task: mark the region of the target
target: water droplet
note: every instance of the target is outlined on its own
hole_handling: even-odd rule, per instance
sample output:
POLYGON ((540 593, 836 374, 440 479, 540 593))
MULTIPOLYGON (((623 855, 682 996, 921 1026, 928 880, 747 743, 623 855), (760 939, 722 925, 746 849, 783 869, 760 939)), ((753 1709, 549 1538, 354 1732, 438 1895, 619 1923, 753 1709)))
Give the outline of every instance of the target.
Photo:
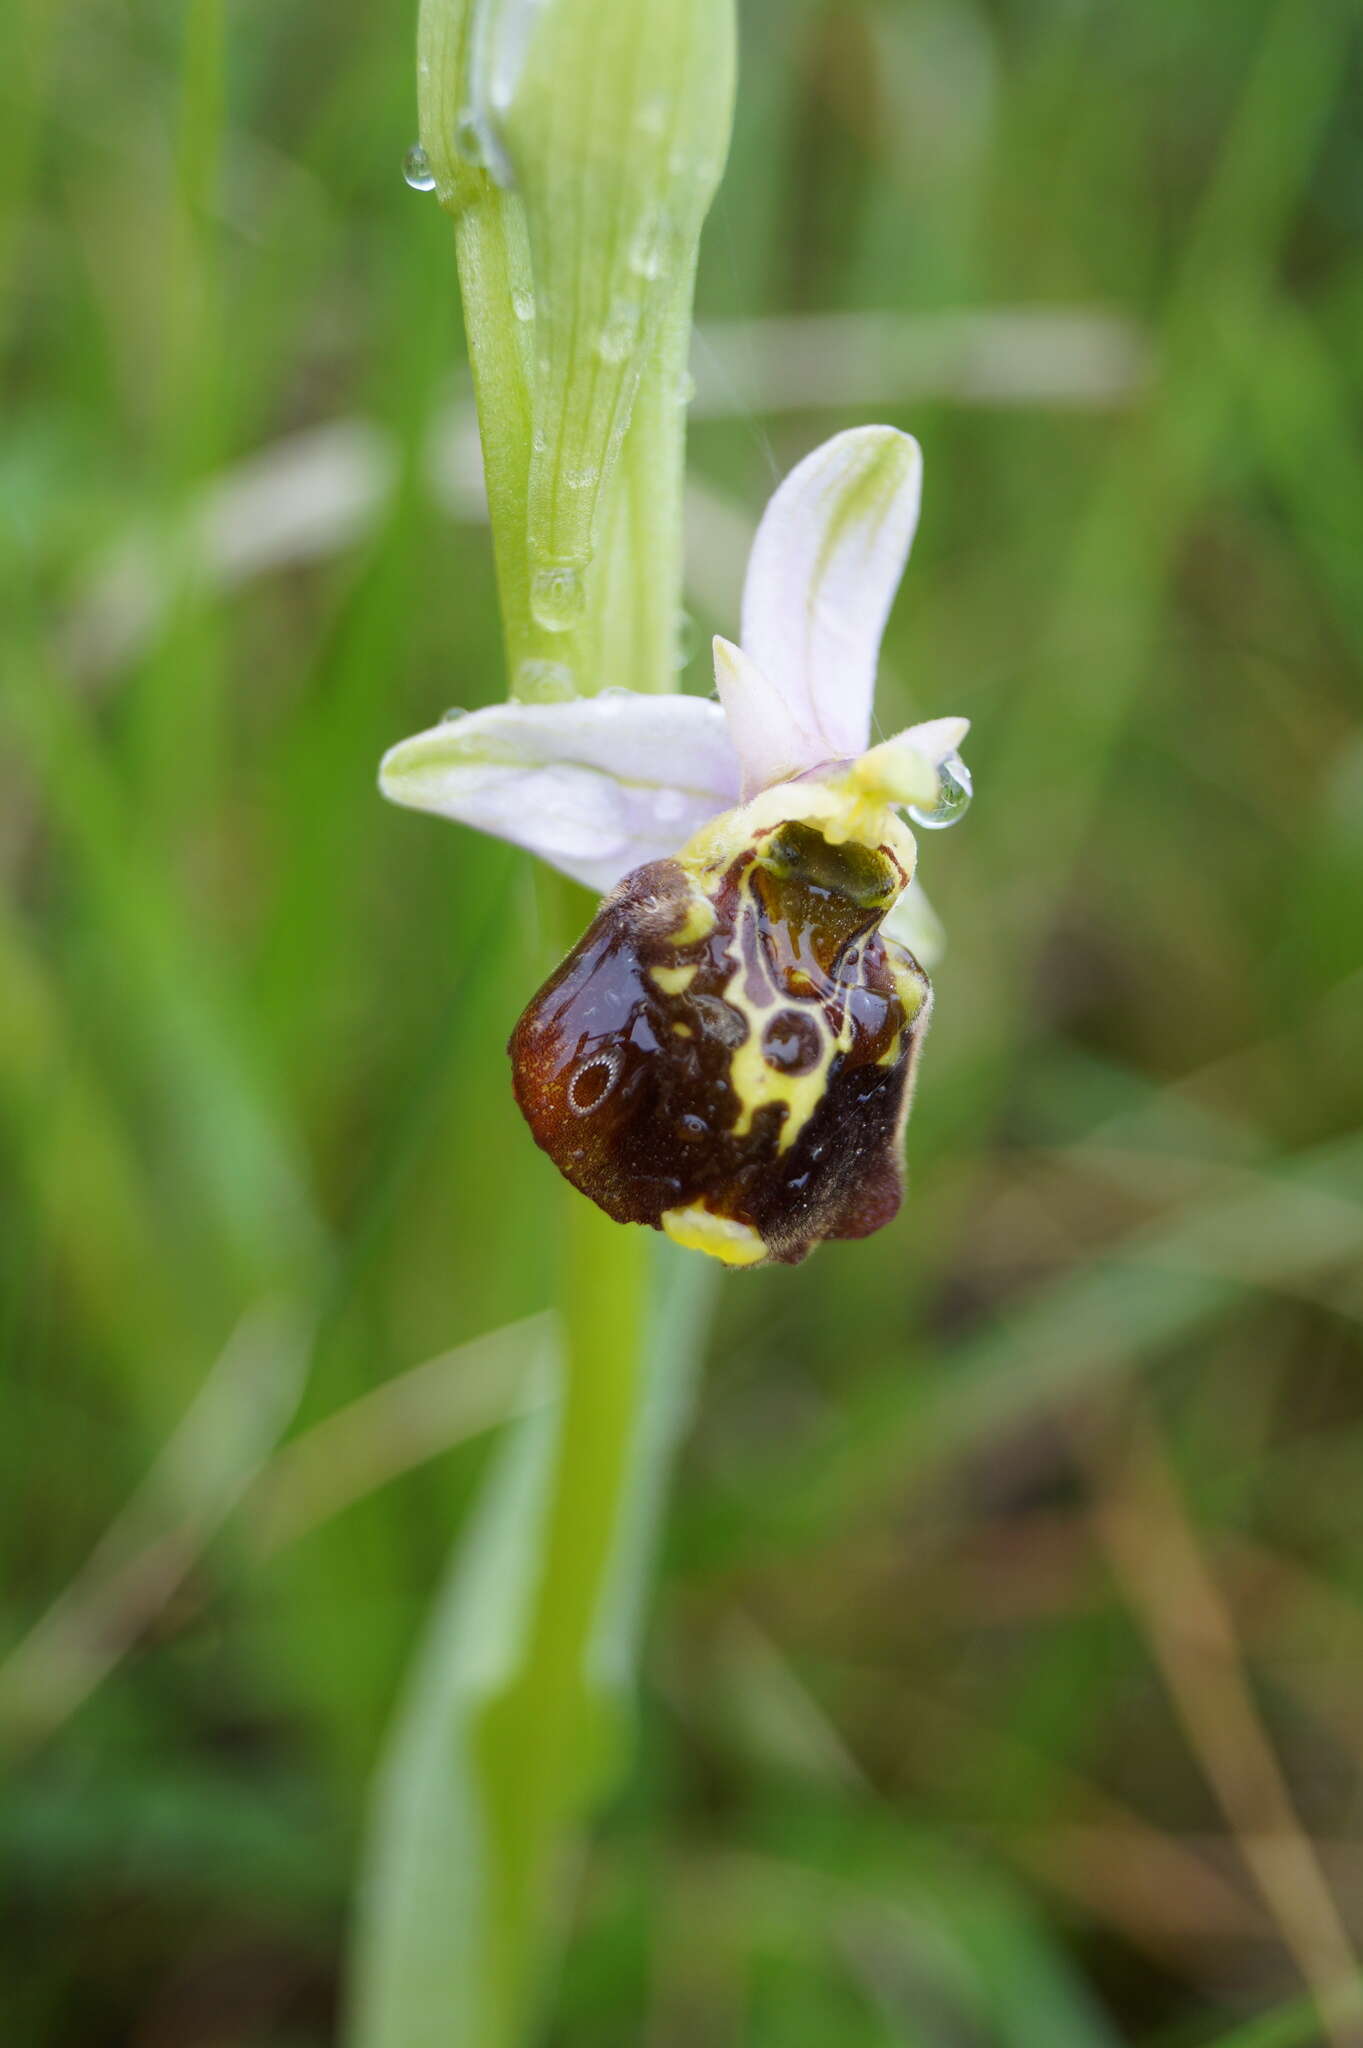
POLYGON ((546 703, 567 701, 575 695, 572 669, 564 662, 541 659, 525 659, 517 667, 515 695, 520 701, 546 703))
POLYGON ((534 319, 536 314, 536 302, 532 292, 525 289, 515 289, 512 294, 513 311, 519 321, 528 323, 534 319))
POLYGON ((678 1120, 676 1127, 677 1136, 689 1142, 698 1142, 710 1136, 710 1126, 704 1118, 692 1113, 685 1113, 678 1120))
POLYGON ((686 610, 682 609, 677 612, 675 625, 674 664, 680 670, 687 666, 696 651, 696 627, 694 619, 686 610))
POLYGON ((612 308, 609 320, 596 339, 596 350, 600 357, 608 363, 620 363, 628 357, 634 348, 639 330, 640 309, 636 302, 619 300, 612 308))
POLYGON ((425 150, 419 142, 411 146, 403 159, 402 174, 407 185, 413 190, 427 192, 435 189, 436 179, 425 150))
POLYGON ((536 621, 545 631, 558 632, 569 630, 582 614, 585 595, 581 570, 570 563, 555 563, 534 571, 531 588, 531 610, 536 621))
POLYGON ((927 829, 944 829, 958 822, 970 805, 973 789, 970 773, 960 755, 953 753, 939 764, 939 792, 937 802, 930 808, 908 806, 908 814, 915 824, 927 829))
POLYGON ((477 119, 471 109, 464 109, 457 119, 454 139, 456 151, 470 165, 480 167, 484 165, 486 155, 483 138, 477 119))
POLYGON ((678 404, 682 406, 688 406, 694 399, 696 395, 696 380, 690 372, 685 370, 677 380, 676 391, 676 399, 678 404))
POLYGON ((464 719, 468 714, 464 707, 456 706, 446 709, 442 714, 440 723, 451 723, 464 719))
POLYGON ((671 236, 671 219, 663 209, 655 209, 644 216, 637 229, 630 246, 628 258, 630 269, 646 281, 655 281, 663 275, 667 264, 668 247, 671 236))

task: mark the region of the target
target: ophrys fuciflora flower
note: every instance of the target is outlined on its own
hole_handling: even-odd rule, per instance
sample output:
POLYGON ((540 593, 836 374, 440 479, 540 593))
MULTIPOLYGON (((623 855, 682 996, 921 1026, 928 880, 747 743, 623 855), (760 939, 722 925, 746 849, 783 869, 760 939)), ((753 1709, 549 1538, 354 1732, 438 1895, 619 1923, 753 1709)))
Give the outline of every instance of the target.
POLYGON ((942 717, 869 745, 878 644, 916 526, 922 462, 912 438, 882 426, 850 431, 817 448, 776 490, 755 537, 744 588, 741 647, 715 639, 718 701, 617 692, 545 704, 509 703, 453 719, 391 750, 380 783, 392 799, 457 818, 517 842, 607 896, 586 934, 528 1006, 510 1039, 515 1093, 535 1138, 569 1180, 618 1221, 645 1223, 735 1266, 801 1259, 819 1240, 865 1236, 893 1218, 903 1196, 902 1135, 932 996, 921 956, 930 949, 935 922, 912 883, 917 849, 904 815, 927 827, 953 822, 968 802, 970 780, 957 752, 968 722, 942 717))

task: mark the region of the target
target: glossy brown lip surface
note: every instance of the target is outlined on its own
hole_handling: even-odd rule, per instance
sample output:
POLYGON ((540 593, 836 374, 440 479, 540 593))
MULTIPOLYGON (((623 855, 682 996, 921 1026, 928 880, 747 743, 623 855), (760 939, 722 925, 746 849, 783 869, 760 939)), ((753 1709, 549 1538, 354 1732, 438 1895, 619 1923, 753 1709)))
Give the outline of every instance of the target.
POLYGON ((766 1259, 796 1264, 822 1239, 864 1237, 893 1219, 903 1196, 901 1140, 916 1059, 931 1008, 930 984, 911 954, 881 936, 878 925, 904 878, 889 851, 830 845, 809 825, 786 825, 760 837, 716 879, 702 884, 676 859, 649 863, 627 876, 604 904, 584 936, 527 1007, 509 1041, 516 1097, 535 1138, 570 1182, 616 1220, 660 1227, 669 1213, 696 1207, 759 1234, 766 1259))

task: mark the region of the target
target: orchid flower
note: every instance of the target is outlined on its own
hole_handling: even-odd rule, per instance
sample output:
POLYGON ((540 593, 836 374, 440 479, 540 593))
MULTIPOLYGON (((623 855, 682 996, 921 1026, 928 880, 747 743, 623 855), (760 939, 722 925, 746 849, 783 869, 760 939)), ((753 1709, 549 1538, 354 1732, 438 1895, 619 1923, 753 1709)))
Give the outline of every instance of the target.
POLYGON ((535 1137, 569 1179, 618 1220, 644 1222, 735 1267, 800 1259, 823 1238, 863 1236, 889 1222, 902 1200, 901 1138, 932 991, 917 957, 934 921, 911 886, 917 850, 902 813, 929 827, 954 821, 968 801, 970 781, 957 753, 968 721, 941 717, 870 743, 878 646, 918 522, 922 459, 914 439, 884 426, 840 433, 808 456, 779 486, 761 519, 748 564, 739 644, 714 640, 718 700, 618 692, 554 703, 506 703, 452 719, 391 749, 380 769, 384 794, 510 839, 608 898, 587 933, 524 1013, 511 1042, 516 1093, 535 1137))

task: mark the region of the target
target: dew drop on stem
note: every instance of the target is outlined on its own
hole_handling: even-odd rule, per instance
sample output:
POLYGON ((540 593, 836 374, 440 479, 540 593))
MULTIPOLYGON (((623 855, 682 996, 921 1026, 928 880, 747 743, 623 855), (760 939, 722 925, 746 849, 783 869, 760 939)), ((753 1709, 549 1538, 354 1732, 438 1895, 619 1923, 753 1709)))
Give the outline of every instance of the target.
POLYGON ((531 610, 536 623, 547 632, 567 632, 577 623, 583 611, 585 595, 582 571, 572 563, 552 563, 537 569, 533 574, 531 586, 531 610))
POLYGON ((471 110, 466 108, 460 114, 456 122, 454 141, 456 151, 465 162, 476 167, 484 166, 486 155, 483 140, 476 117, 471 110))
POLYGON ((655 281, 663 275, 666 268, 671 225, 668 215, 661 209, 654 209, 645 215, 637 228, 630 245, 628 259, 631 270, 645 281, 655 281))
POLYGON ((567 701, 575 695, 573 672, 567 663, 544 659, 529 658, 519 662, 515 677, 515 695, 520 701, 546 703, 567 701))
POLYGON ((409 148, 403 160, 402 173, 405 182, 411 189, 421 192, 428 192, 435 189, 436 179, 425 150, 418 141, 409 148))
POLYGON ((637 341, 640 321, 640 308, 635 302, 620 300, 613 306, 606 324, 598 334, 595 345, 598 355, 605 361, 613 364, 623 362, 629 356, 637 341))

